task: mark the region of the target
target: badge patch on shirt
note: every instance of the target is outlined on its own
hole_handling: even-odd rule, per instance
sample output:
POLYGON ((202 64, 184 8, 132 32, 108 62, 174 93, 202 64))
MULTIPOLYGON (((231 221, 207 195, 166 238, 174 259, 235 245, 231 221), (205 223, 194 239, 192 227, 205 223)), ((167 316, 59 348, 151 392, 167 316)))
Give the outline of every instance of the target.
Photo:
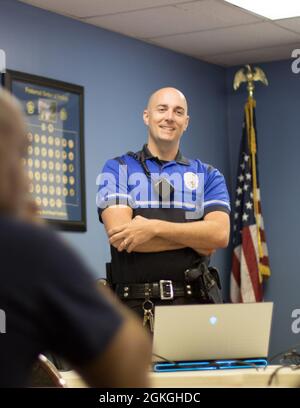
POLYGON ((184 183, 187 188, 191 190, 196 190, 199 184, 199 179, 197 175, 197 174, 190 172, 186 172, 188 173, 184 173, 184 183))

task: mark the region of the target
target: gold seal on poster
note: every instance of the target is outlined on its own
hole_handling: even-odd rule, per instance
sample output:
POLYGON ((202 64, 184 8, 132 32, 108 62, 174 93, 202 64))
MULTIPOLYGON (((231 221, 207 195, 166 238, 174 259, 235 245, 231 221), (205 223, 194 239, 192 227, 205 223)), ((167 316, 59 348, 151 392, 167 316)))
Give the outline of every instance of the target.
POLYGON ((56 204, 57 208, 61 208, 62 207, 62 203, 61 199, 57 199, 56 202, 56 204))
POLYGON ((37 146, 35 146, 34 149, 34 154, 35 156, 39 156, 40 154, 40 148, 37 146))
POLYGON ((54 131, 54 127, 51 123, 50 125, 49 123, 48 128, 49 133, 53 133, 54 131))
POLYGON ((35 172, 34 174, 34 178, 36 181, 40 181, 41 176, 39 172, 35 172))
POLYGON ((28 114, 30 115, 34 114, 35 109, 35 105, 34 105, 33 101, 28 101, 26 105, 26 109, 28 114))
POLYGON ((67 120, 68 116, 67 111, 65 108, 62 108, 60 111, 60 119, 63 121, 67 120))

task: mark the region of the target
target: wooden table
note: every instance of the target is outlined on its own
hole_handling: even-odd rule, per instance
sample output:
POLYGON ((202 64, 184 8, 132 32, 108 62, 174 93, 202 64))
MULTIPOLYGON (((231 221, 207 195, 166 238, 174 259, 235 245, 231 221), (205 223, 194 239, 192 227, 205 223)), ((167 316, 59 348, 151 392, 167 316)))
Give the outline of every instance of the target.
MULTIPOLYGON (((257 370, 253 369, 220 370, 208 371, 200 371, 165 373, 150 373, 150 379, 151 387, 156 388, 177 388, 181 387, 186 388, 190 387, 195 388, 209 388, 228 387, 232 388, 241 387, 268 387, 268 382, 272 374, 278 366, 269 366, 266 370, 262 369, 257 370)), ((295 371, 290 368, 283 368, 277 374, 272 383, 272 387, 300 387, 300 370, 295 371)), ((69 371, 60 373, 65 380, 68 387, 75 388, 86 387, 86 385, 75 371, 69 371)))

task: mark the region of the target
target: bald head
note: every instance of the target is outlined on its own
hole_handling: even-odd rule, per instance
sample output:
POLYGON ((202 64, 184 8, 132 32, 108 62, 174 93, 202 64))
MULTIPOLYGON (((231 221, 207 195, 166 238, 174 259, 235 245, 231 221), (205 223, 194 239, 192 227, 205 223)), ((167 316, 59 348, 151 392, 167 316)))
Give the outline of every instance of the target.
POLYGON ((180 105, 184 108, 186 115, 187 113, 188 107, 186 99, 183 93, 177 89, 172 87, 165 87, 160 89, 159 89, 152 94, 148 100, 147 109, 150 110, 152 109, 162 101, 164 100, 168 100, 173 99, 177 100, 180 105))

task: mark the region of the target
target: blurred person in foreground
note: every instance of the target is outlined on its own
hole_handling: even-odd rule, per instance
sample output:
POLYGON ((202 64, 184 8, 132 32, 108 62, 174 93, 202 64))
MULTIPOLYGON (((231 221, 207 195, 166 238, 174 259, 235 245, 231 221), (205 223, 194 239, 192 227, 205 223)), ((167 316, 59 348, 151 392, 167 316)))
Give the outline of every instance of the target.
POLYGON ((59 354, 73 366, 90 386, 99 387, 140 387, 147 386, 147 369, 150 362, 150 342, 146 333, 132 315, 120 303, 104 290, 100 294, 92 277, 76 254, 51 230, 35 221, 34 206, 28 195, 28 185, 22 161, 27 149, 26 129, 19 104, 7 91, 0 89, 0 241, 1 255, 0 278, 0 301, 1 319, 0 342, 0 387, 22 387, 28 385, 32 367, 41 352, 49 351, 59 354))

